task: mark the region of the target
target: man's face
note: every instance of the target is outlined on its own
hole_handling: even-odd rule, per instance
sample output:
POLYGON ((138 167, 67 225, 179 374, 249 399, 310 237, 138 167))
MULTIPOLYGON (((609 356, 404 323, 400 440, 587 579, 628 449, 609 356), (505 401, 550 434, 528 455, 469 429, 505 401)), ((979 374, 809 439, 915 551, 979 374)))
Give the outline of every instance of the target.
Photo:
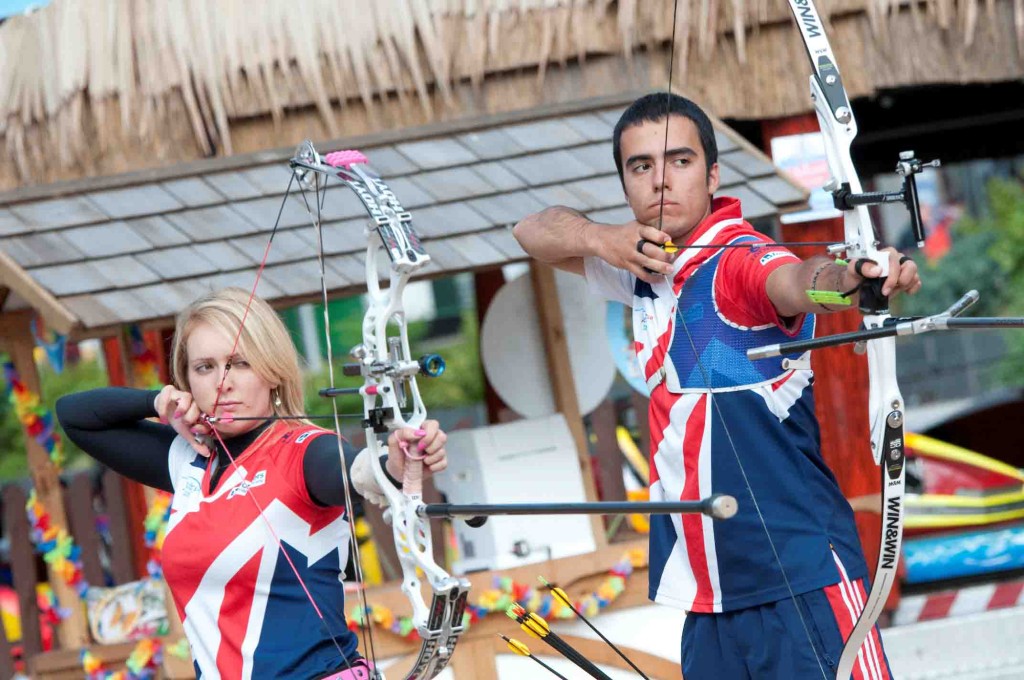
POLYGON ((664 119, 656 122, 646 121, 623 130, 620 143, 626 198, 637 220, 646 225, 659 227, 659 218, 663 217, 661 229, 677 240, 681 240, 709 214, 711 194, 718 189, 719 177, 717 162, 707 173, 706 159, 696 126, 690 119, 673 114, 669 119, 667 153, 665 140, 666 126, 664 119))

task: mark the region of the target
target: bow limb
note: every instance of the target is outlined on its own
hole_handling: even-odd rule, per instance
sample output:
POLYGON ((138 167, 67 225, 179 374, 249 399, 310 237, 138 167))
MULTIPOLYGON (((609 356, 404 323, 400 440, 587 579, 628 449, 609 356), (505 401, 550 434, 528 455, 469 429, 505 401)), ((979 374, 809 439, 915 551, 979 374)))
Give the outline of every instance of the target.
MULTIPOLYGON (((385 183, 367 166, 367 160, 361 153, 348 151, 326 155, 327 173, 337 176, 357 194, 372 218, 367 230, 366 269, 368 304, 362 326, 363 342, 351 352, 365 384, 358 390, 363 399, 366 443, 374 476, 387 501, 386 519, 391 523, 403 576, 402 591, 411 602, 413 623, 422 641, 421 650, 406 677, 425 680, 436 676, 447 666, 464 626, 463 618, 470 582, 452 577, 434 561, 430 521, 416 512, 422 505, 423 458, 405 452, 402 490, 395 489, 384 468, 388 448, 378 437, 403 428, 420 428, 427 416, 416 378, 417 374, 440 375, 444 364, 430 366, 430 361, 411 358, 403 300, 404 289, 411 275, 431 262, 412 226, 411 217, 385 183), (380 249, 385 251, 390 259, 389 287, 381 289, 377 262, 380 249), (421 592, 421 572, 433 592, 429 607, 421 592), (389 335, 389 328, 396 328, 398 333, 389 335), (376 243, 374 230, 382 242, 376 243)), ((320 162, 314 151, 307 167, 320 162)))

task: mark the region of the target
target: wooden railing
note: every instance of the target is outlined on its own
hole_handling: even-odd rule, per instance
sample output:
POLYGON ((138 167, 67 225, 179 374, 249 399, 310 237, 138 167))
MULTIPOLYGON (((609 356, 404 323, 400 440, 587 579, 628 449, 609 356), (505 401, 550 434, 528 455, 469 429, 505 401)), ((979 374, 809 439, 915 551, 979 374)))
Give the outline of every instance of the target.
MULTIPOLYGON (((108 470, 97 479, 96 471, 86 470, 66 475, 63 493, 69 523, 68 532, 80 548, 85 581, 94 585, 123 584, 135 580, 132 550, 120 476, 108 470), (102 513, 106 518, 110 541, 103 540, 98 521, 102 513)), ((21 632, 20 641, 8 641, 5 630, 0 625, 0 677, 13 677, 15 670, 15 652, 25 660, 31 659, 44 651, 40 608, 38 603, 37 586, 46 582, 42 559, 31 540, 29 523, 26 511, 27 492, 21 485, 9 484, 2 492, 4 534, 8 541, 13 588, 17 595, 21 632)), ((53 635, 53 647, 59 647, 59 637, 53 635)))

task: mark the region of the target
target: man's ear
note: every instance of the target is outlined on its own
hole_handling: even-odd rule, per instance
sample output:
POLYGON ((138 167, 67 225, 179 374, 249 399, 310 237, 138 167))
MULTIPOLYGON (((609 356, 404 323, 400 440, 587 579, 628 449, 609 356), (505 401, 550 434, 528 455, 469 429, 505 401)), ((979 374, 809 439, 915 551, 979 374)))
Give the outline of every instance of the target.
POLYGON ((708 172, 708 193, 713 194, 717 192, 720 182, 719 169, 719 165, 716 161, 711 167, 708 172))

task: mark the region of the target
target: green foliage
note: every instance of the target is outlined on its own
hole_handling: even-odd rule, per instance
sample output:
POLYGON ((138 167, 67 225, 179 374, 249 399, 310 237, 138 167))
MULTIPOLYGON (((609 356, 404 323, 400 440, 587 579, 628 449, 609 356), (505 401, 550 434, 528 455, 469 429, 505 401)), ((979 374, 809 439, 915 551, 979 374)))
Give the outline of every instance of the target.
MULTIPOLYGON (((904 315, 922 315, 935 313, 946 308, 968 290, 975 289, 980 293, 980 302, 968 313, 973 316, 1024 316, 1024 185, 1019 180, 999 178, 988 182, 989 214, 982 218, 963 217, 953 227, 953 247, 947 255, 937 262, 924 265, 921 276, 925 286, 915 297, 901 297, 898 312, 904 315)), ((1006 384, 1024 384, 1024 334, 1018 328, 1005 332, 1008 352, 997 372, 1006 384)))
POLYGON ((997 243, 998 236, 995 232, 981 230, 971 218, 963 218, 955 227, 954 246, 944 257, 934 262, 922 262, 918 260, 923 287, 916 295, 893 298, 899 315, 912 316, 923 316, 944 310, 957 300, 968 290, 977 289, 981 295, 979 303, 972 310, 972 315, 997 315, 1005 303, 1005 276, 1001 269, 993 264, 990 252, 997 243))
MULTIPOLYGON (((996 234, 995 239, 988 252, 992 262, 997 265, 999 284, 1002 305, 1000 311, 1003 315, 1024 316, 1024 182, 1007 179, 989 181, 988 190, 991 208, 991 217, 971 226, 975 233, 988 232, 996 234)), ((1003 367, 1003 377, 1006 384, 1024 385, 1024 334, 1018 329, 1006 331, 1008 354, 1003 367)))
MULTIPOLYGON (((48 362, 39 365, 42 403, 52 412, 57 399, 65 394, 106 386, 108 382, 104 368, 99 361, 81 361, 74 365, 66 365, 62 373, 57 373, 48 362)), ((0 401, 0 481, 27 476, 27 460, 23 428, 16 415, 13 403, 8 396, 6 383, 3 397, 0 401)), ((65 467, 77 466, 85 454, 61 432, 66 463, 65 467)))

